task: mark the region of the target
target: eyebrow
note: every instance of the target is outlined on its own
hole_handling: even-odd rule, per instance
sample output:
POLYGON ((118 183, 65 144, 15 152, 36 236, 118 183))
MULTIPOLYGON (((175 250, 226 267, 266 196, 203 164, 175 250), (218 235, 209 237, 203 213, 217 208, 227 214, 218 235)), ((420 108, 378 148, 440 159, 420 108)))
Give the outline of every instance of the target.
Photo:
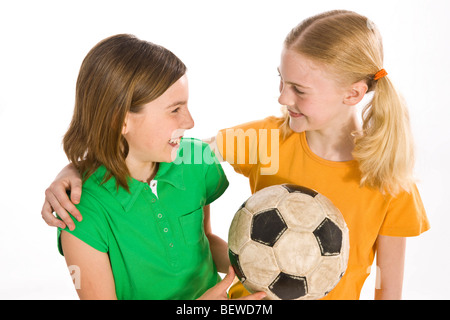
POLYGON ((187 101, 178 101, 176 102, 175 102, 167 106, 166 108, 171 108, 179 105, 183 105, 187 104, 187 101))
MULTIPOLYGON (((310 89, 309 87, 303 86, 303 85, 288 81, 285 81, 285 83, 299 87, 306 89, 310 89)), ((279 74, 280 74, 281 77, 281 73, 279 67, 277 69, 279 74)))

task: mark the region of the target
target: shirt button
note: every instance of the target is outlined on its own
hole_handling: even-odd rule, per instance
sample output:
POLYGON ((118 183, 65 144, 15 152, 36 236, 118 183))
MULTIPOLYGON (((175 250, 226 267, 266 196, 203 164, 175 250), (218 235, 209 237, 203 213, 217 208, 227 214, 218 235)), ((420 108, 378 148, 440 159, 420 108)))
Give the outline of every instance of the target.
POLYGON ((168 232, 168 228, 165 228, 163 229, 166 234, 168 232))
POLYGON ((173 243, 171 243, 170 242, 169 247, 173 248, 173 243))
POLYGON ((162 218, 162 214, 160 213, 156 216, 160 219, 162 218))
POLYGON ((156 202, 156 199, 153 198, 151 201, 152 201, 152 203, 156 202))

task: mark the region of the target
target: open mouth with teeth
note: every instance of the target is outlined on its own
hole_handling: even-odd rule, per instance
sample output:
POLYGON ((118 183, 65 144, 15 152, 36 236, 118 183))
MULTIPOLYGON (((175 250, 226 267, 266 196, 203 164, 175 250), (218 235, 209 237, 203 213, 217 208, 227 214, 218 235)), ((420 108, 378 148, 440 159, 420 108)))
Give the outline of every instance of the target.
POLYGON ((180 143, 182 137, 177 137, 179 138, 173 138, 169 140, 169 144, 173 147, 178 147, 180 143))

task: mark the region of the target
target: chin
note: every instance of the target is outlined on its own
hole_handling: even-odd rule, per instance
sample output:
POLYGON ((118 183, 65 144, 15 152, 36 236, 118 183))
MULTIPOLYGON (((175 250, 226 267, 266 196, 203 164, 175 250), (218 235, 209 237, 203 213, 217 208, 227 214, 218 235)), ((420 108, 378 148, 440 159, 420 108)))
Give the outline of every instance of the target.
POLYGON ((170 155, 167 156, 167 160, 162 162, 169 162, 167 163, 174 162, 176 158, 177 159, 179 148, 179 146, 175 147, 172 147, 170 154, 170 155))
POLYGON ((300 123, 297 122, 292 120, 290 117, 289 124, 290 129, 297 133, 300 133, 306 131, 306 126, 304 124, 300 123))

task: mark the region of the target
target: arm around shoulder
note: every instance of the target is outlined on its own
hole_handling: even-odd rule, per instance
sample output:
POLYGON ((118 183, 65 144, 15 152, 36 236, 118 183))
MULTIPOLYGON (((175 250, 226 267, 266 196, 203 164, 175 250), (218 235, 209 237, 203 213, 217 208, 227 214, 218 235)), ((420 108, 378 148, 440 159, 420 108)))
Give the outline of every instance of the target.
POLYGON ((58 226, 61 228, 65 228, 66 224, 71 231, 75 228, 74 224, 69 214, 69 213, 79 221, 82 220, 81 214, 75 206, 74 204, 79 203, 82 189, 82 181, 79 173, 73 164, 70 164, 63 168, 49 187, 45 190, 45 201, 41 213, 42 217, 47 224, 51 226, 58 226), (53 214, 53 211, 57 213, 61 220, 57 219, 53 214), (71 194, 69 199, 68 192, 71 194))

